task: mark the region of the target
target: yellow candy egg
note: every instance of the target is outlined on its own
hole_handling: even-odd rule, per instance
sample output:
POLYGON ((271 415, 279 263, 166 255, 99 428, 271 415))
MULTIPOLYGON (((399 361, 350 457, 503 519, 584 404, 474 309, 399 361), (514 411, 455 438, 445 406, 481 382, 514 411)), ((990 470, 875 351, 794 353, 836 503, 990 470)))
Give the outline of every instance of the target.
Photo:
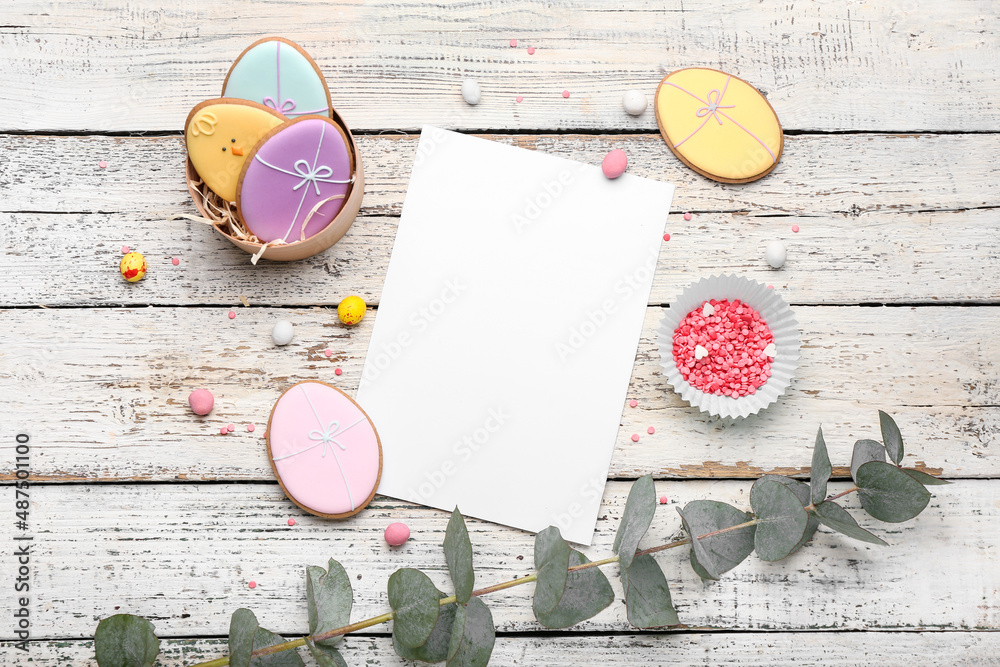
POLYGON ((356 325, 364 318, 366 311, 366 304, 359 296, 349 296, 342 300, 338 307, 338 316, 341 322, 346 325, 356 325))
POLYGON ((192 108, 185 125, 185 136, 188 155, 195 170, 204 182, 206 186, 226 201, 235 202, 236 198, 237 182, 247 156, 258 141, 271 130, 285 121, 284 117, 269 108, 251 101, 231 98, 221 98, 203 102, 192 108))
POLYGON ((147 269, 145 258, 141 253, 135 252, 130 252, 122 257, 120 264, 120 272, 123 278, 129 282, 136 282, 140 280, 145 276, 147 269))

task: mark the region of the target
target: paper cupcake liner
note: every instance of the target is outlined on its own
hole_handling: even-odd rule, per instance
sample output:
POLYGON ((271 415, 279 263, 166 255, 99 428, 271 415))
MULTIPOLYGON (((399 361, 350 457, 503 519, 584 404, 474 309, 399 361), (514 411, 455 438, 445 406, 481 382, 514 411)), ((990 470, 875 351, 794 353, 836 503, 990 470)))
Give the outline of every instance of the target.
POLYGON ((798 324, 790 308, 776 292, 759 282, 738 275, 721 275, 704 278, 684 289, 665 313, 658 330, 658 340, 661 362, 667 381, 682 398, 692 406, 712 415, 730 419, 743 418, 759 412, 778 400, 790 384, 796 370, 800 352, 800 344, 798 324), (693 310, 712 299, 732 301, 738 299, 756 309, 772 332, 777 354, 771 363, 771 377, 753 394, 737 398, 706 393, 690 385, 683 377, 674 360, 673 353, 673 335, 680 322, 693 310))

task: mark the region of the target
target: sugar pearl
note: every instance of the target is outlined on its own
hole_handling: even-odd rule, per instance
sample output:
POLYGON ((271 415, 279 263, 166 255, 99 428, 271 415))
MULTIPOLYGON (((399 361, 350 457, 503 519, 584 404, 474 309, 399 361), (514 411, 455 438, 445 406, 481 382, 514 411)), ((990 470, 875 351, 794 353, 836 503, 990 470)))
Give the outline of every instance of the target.
POLYGON ((602 162, 602 170, 605 176, 610 179, 616 179, 626 172, 628 161, 626 153, 620 149, 614 149, 605 156, 602 162))
POLYGON ((639 116, 647 110, 648 102, 646 97, 640 90, 629 90, 623 95, 622 102, 624 108, 627 113, 633 116, 639 116))
POLYGON ((275 323, 271 334, 274 344, 278 346, 283 346, 288 344, 292 341, 294 334, 293 326, 291 322, 286 320, 280 320, 275 323))
POLYGON ((462 96, 466 103, 474 106, 479 104, 481 100, 481 90, 477 82, 472 79, 467 79, 462 82, 461 92, 462 96))
POLYGON ((785 262, 787 254, 785 246, 779 241, 772 241, 767 245, 765 255, 766 261, 772 268, 777 269, 781 268, 785 262))

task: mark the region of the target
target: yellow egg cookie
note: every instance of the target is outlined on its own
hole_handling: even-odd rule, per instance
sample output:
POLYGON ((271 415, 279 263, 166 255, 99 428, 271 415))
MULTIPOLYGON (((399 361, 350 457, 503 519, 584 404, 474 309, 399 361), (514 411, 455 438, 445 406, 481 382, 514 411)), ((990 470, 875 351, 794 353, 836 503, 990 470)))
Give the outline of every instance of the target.
POLYGON ((285 118, 275 111, 263 105, 246 100, 231 98, 221 98, 202 102, 192 109, 185 124, 185 134, 188 156, 195 170, 204 182, 206 186, 226 201, 235 202, 238 179, 247 155, 257 142, 269 131, 284 122, 285 118))
POLYGON ((741 183, 760 179, 775 168, 783 150, 783 135, 780 123, 772 107, 759 91, 738 77, 710 68, 688 68, 673 72, 661 81, 655 99, 655 112, 661 133, 672 152, 692 169, 713 180, 729 183, 741 183))

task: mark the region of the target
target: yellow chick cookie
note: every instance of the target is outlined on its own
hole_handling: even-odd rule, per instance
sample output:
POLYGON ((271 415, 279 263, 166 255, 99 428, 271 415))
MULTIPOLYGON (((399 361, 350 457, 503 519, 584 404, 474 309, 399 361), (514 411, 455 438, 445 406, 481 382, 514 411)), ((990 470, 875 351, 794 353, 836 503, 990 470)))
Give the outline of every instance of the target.
POLYGON ((203 102, 192 108, 185 125, 185 136, 188 155, 195 170, 208 188, 227 201, 235 202, 238 179, 245 161, 245 157, 262 137, 285 120, 281 115, 265 106, 246 100, 230 98, 221 98, 203 102))
POLYGON ((355 296, 347 296, 338 306, 338 317, 342 323, 349 326, 358 324, 364 318, 366 311, 366 305, 362 298, 355 296))

